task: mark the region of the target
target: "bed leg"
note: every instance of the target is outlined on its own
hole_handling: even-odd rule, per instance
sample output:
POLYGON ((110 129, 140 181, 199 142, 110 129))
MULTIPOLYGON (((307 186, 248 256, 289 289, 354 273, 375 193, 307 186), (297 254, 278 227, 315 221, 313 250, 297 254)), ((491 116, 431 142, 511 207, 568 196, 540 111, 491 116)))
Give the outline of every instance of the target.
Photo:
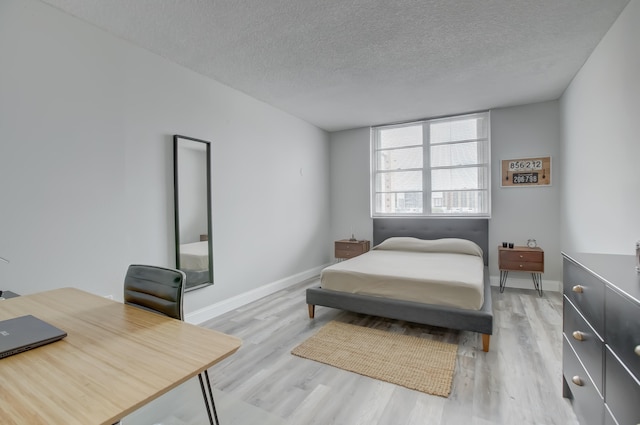
POLYGON ((309 304, 308 305, 308 310, 309 318, 312 319, 314 318, 315 312, 315 305, 309 304))
POLYGON ((482 340, 483 350, 484 352, 488 352, 489 350, 490 339, 490 335, 488 334, 482 334, 482 340))

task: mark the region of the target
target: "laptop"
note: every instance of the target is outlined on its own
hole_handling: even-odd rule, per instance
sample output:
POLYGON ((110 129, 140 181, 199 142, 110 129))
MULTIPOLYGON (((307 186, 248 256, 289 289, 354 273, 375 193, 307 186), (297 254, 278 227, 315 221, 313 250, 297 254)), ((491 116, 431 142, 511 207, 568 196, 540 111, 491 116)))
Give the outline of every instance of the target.
POLYGON ((67 336, 66 332, 51 325, 31 315, 28 315, 6 320, 0 321, 0 359, 57 341, 67 336))

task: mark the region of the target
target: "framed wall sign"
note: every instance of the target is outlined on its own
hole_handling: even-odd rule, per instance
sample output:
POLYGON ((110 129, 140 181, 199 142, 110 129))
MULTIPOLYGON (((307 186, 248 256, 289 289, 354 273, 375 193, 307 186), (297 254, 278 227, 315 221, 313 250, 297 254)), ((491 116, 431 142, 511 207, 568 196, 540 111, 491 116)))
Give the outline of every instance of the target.
POLYGON ((551 186, 551 157, 540 157, 538 158, 526 158, 502 160, 502 170, 501 187, 530 187, 551 186))

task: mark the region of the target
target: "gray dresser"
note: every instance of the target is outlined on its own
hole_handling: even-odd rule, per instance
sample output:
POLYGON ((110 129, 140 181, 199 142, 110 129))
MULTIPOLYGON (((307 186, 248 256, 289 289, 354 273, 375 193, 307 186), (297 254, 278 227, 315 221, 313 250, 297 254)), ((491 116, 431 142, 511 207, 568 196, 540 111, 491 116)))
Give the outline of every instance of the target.
POLYGON ((635 270, 635 256, 622 255, 563 253, 563 291, 564 311, 563 334, 563 395, 572 399, 574 410, 581 424, 630 425, 640 425, 640 276, 635 270))

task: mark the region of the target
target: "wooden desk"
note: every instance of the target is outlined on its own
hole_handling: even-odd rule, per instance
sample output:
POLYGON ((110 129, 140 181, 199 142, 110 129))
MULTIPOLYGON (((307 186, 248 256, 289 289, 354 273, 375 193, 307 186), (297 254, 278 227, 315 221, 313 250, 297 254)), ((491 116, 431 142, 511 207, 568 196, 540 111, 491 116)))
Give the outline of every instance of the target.
POLYGON ((111 425, 147 403, 197 375, 237 351, 242 343, 238 338, 132 307, 72 288, 65 288, 4 300, 0 306, 0 320, 31 314, 67 332, 68 336, 60 341, 0 360, 0 393, 2 397, 0 416, 2 424, 60 424, 73 425, 102 424, 111 425))

